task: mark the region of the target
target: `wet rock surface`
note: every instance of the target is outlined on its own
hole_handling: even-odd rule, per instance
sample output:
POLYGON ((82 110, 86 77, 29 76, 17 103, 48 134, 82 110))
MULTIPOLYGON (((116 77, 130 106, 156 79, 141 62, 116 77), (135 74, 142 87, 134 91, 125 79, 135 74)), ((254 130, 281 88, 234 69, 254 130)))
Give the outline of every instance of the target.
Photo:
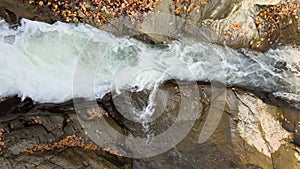
MULTIPOLYGON (((293 123, 285 118, 290 115, 291 111, 262 102, 258 97, 250 93, 240 89, 227 89, 226 94, 226 105, 224 111, 221 115, 221 119, 212 135, 204 142, 200 142, 201 134, 205 131, 204 127, 210 113, 209 111, 211 104, 211 90, 210 86, 204 85, 199 85, 201 105, 201 112, 189 134, 176 146, 171 150, 155 157, 134 160, 133 165, 139 168, 158 168, 162 166, 169 168, 247 168, 285 168, 285 163, 283 159, 286 159, 290 168, 299 168, 298 150, 299 148, 295 143, 291 143, 296 136, 295 130, 288 131, 283 123, 293 123)), ((174 95, 178 89, 176 85, 167 83, 162 88, 163 92, 166 92, 171 98, 166 105, 173 105, 171 109, 166 108, 162 116, 174 119, 178 114, 178 106, 180 98, 178 93, 174 95)), ((150 131, 161 131, 167 123, 163 121, 157 124, 153 123, 150 126, 150 131)), ((299 111, 294 110, 294 121, 299 115, 299 111)), ((143 136, 143 132, 134 129, 131 131, 143 136)), ((282 105, 285 103, 277 99, 277 103, 282 105)), ((130 130, 130 123, 124 123, 130 130)))
POLYGON ((274 103, 264 102, 258 96, 238 88, 225 89, 226 101, 225 108, 215 102, 221 97, 212 92, 212 87, 207 84, 198 84, 184 83, 179 86, 171 81, 160 86, 154 100, 155 104, 155 110, 152 116, 153 121, 147 124, 147 131, 141 122, 134 121, 134 118, 125 113, 142 111, 149 103, 150 91, 134 92, 123 91, 121 94, 109 93, 102 99, 97 100, 98 109, 94 108, 94 103, 80 99, 74 100, 87 110, 88 114, 78 114, 78 108, 75 112, 72 101, 61 104, 33 104, 29 99, 22 101, 16 97, 4 99, 1 103, 1 147, 2 153, 0 157, 1 163, 4 168, 98 168, 179 168, 265 168, 299 168, 300 163, 299 144, 299 120, 300 114, 297 109, 290 108, 282 101, 278 100, 274 103), (192 128, 183 139, 171 149, 157 156, 139 159, 124 158, 122 152, 131 151, 119 146, 121 140, 117 140, 99 147, 93 142, 109 137, 114 138, 113 133, 98 132, 96 126, 104 119, 116 130, 124 135, 130 135, 137 137, 155 136, 163 133, 174 124, 180 113, 188 113, 184 103, 186 98, 193 95, 189 91, 199 94, 195 99, 198 103, 197 109, 191 109, 199 111, 195 119, 188 118, 182 119, 181 124, 193 122, 192 128), (210 116, 222 108, 222 113, 216 115, 220 117, 211 136, 204 140, 208 121, 210 128, 217 118, 215 116, 212 121, 210 116), (126 105, 127 101, 131 103, 131 107, 123 106, 119 103, 126 105))
POLYGON ((9 98, 1 102, 2 114, 1 119, 2 143, 1 141, 2 153, 0 158, 1 164, 1 168, 5 169, 12 168, 22 168, 26 169, 31 168, 89 168, 130 168, 131 164, 130 160, 117 155, 117 152, 110 152, 110 148, 105 150, 103 147, 98 147, 86 138, 79 122, 73 108, 72 102, 68 102, 61 104, 31 104, 27 103, 29 99, 22 101, 16 97, 9 98), (12 103, 15 100, 14 106, 11 106, 10 110, 8 110, 10 105, 6 103, 8 102, 12 103), (5 110, 7 114, 3 111, 5 110))
POLYGON ((0 7, 0 17, 5 19, 6 22, 10 24, 10 26, 12 29, 16 29, 19 25, 20 27, 20 20, 21 18, 14 13, 8 10, 3 7, 0 7))

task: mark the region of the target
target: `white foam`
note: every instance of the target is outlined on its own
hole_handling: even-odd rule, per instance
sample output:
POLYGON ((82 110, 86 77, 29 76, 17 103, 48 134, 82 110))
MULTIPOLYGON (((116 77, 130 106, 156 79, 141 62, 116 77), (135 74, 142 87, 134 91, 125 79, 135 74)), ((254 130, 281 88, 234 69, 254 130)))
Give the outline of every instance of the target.
POLYGON ((140 90, 153 87, 154 83, 160 83, 168 79, 195 80, 208 81, 222 79, 225 75, 228 85, 235 85, 251 87, 259 87, 265 90, 275 92, 281 91, 299 94, 299 59, 299 49, 289 47, 270 51, 264 54, 256 52, 245 51, 237 51, 221 46, 199 42, 188 39, 176 41, 167 46, 159 46, 147 45, 127 37, 119 38, 86 25, 75 26, 70 24, 58 23, 51 25, 27 20, 23 20, 23 26, 16 31, 8 29, 8 25, 0 21, 0 97, 17 94, 24 97, 29 97, 38 102, 62 102, 72 98, 73 96, 91 98, 96 96, 100 97, 114 86, 116 89, 136 87, 140 90), (95 75, 94 82, 82 82, 77 93, 72 93, 75 68, 80 67, 76 64, 81 64, 82 72, 95 75), (87 91, 88 83, 95 84, 95 92, 93 97, 87 91), (279 61, 287 64, 278 69, 279 61))

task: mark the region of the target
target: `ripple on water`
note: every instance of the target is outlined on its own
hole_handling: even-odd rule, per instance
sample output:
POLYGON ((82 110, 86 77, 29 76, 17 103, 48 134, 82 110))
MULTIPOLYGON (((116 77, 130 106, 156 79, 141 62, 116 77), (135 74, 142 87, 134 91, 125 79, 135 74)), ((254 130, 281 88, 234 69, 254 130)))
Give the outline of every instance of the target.
POLYGON ((208 81, 226 79, 226 83, 230 86, 240 86, 250 88, 258 88, 265 91, 273 92, 282 97, 291 95, 299 97, 300 89, 300 52, 299 48, 287 47, 282 47, 278 49, 272 49, 265 53, 242 50, 237 51, 226 47, 202 42, 196 42, 190 39, 183 39, 172 43, 166 46, 159 46, 147 45, 128 37, 117 37, 86 25, 75 26, 71 24, 57 23, 52 25, 23 19, 22 27, 17 30, 10 30, 5 22, 0 20, 0 80, 0 93, 1 97, 17 94, 24 97, 30 97, 37 102, 62 102, 74 97, 84 97, 89 98, 100 97, 113 87, 117 90, 134 87, 140 90, 152 88, 154 84, 158 84, 169 79, 208 81), (95 86, 93 94, 85 92, 85 85, 81 85, 82 89, 77 93, 73 93, 73 82, 75 69, 79 67, 79 63, 82 72, 95 75, 94 82, 95 86))

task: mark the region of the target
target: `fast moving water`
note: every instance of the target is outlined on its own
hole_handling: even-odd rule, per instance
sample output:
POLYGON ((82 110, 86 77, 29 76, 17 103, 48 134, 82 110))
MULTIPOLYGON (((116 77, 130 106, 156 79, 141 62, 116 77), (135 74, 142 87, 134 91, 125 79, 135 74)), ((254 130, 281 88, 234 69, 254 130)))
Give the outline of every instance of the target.
POLYGON ((17 94, 23 97, 29 97, 38 102, 62 102, 75 97, 84 97, 89 98, 100 97, 113 88, 117 90, 124 88, 136 88, 140 90, 147 88, 152 88, 154 84, 158 84, 168 79, 193 80, 205 81, 226 79, 227 85, 235 85, 264 90, 273 92, 280 96, 287 97, 292 96, 297 98, 300 91, 300 48, 284 47, 264 53, 253 52, 244 50, 238 51, 216 45, 198 42, 188 39, 176 41, 166 46, 148 45, 127 37, 120 38, 85 25, 74 26, 69 24, 57 23, 53 25, 25 20, 23 20, 22 27, 17 30, 10 30, 5 22, 0 20, 0 96, 4 97, 17 94), (79 66, 82 72, 95 75, 94 82, 82 82, 81 89, 73 94, 73 82, 75 73, 79 66), (89 83, 93 83, 95 92, 93 96, 85 92, 85 87, 90 87, 89 83))

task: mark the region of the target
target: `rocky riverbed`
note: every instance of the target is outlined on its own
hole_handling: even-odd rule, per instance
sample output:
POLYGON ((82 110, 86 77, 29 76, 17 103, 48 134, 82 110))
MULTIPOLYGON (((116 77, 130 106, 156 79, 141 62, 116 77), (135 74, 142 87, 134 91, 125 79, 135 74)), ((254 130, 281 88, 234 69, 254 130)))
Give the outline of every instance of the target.
MULTIPOLYGON (((114 140, 117 142, 107 143, 108 147, 99 147, 88 139, 98 132, 88 132, 93 129, 87 128, 83 129, 80 121, 84 117, 76 115, 72 102, 67 102, 60 104, 34 104, 29 98, 22 101, 17 97, 8 98, 1 101, 1 163, 3 168, 100 168, 157 168, 161 167, 168 168, 211 168, 215 167, 230 168, 283 168, 298 169, 300 164, 300 142, 299 121, 300 117, 299 110, 289 108, 285 102, 272 97, 266 93, 258 96, 238 88, 226 88, 226 103, 225 108, 219 115, 221 119, 212 135, 205 142, 201 142, 202 135, 205 130, 205 124, 209 119, 211 114, 210 109, 214 110, 219 107, 210 107, 215 98, 211 98, 211 86, 207 84, 188 84, 184 86, 187 93, 195 90, 195 86, 199 92, 199 105, 200 113, 188 134, 178 145, 162 154, 152 157, 141 159, 131 159, 124 156, 122 148, 118 147, 122 140, 114 140)), ((146 133, 139 124, 126 120, 116 108, 112 101, 117 97, 129 97, 133 99, 133 107, 139 109, 142 104, 148 100, 149 95, 146 91, 123 96, 110 93, 103 98, 97 101, 101 116, 94 116, 88 122, 91 126, 102 127, 96 123, 104 117, 117 131, 131 135, 144 137, 146 133)), ((156 101, 160 102, 162 97, 167 97, 167 107, 163 109, 162 104, 157 104, 156 110, 162 110, 161 115, 150 125, 148 133, 161 133, 172 124, 174 119, 178 116, 180 104, 185 99, 178 91, 180 87, 172 82, 167 82, 159 88, 156 101)), ((99 134, 99 139, 105 138, 106 130, 99 134)), ((92 106, 85 109, 92 111, 92 106)), ((188 123, 189 119, 181 122, 188 123)))
POLYGON ((3 169, 18 168, 23 169, 68 168, 151 168, 182 169, 189 168, 296 169, 300 168, 300 97, 299 84, 300 66, 299 49, 300 39, 299 0, 208 0, 194 1, 186 0, 100 1, 30 0, 26 1, 12 0, 0 0, 0 16, 6 21, 0 20, 0 80, 0 164, 3 169), (92 89, 89 85, 96 85, 92 89))

